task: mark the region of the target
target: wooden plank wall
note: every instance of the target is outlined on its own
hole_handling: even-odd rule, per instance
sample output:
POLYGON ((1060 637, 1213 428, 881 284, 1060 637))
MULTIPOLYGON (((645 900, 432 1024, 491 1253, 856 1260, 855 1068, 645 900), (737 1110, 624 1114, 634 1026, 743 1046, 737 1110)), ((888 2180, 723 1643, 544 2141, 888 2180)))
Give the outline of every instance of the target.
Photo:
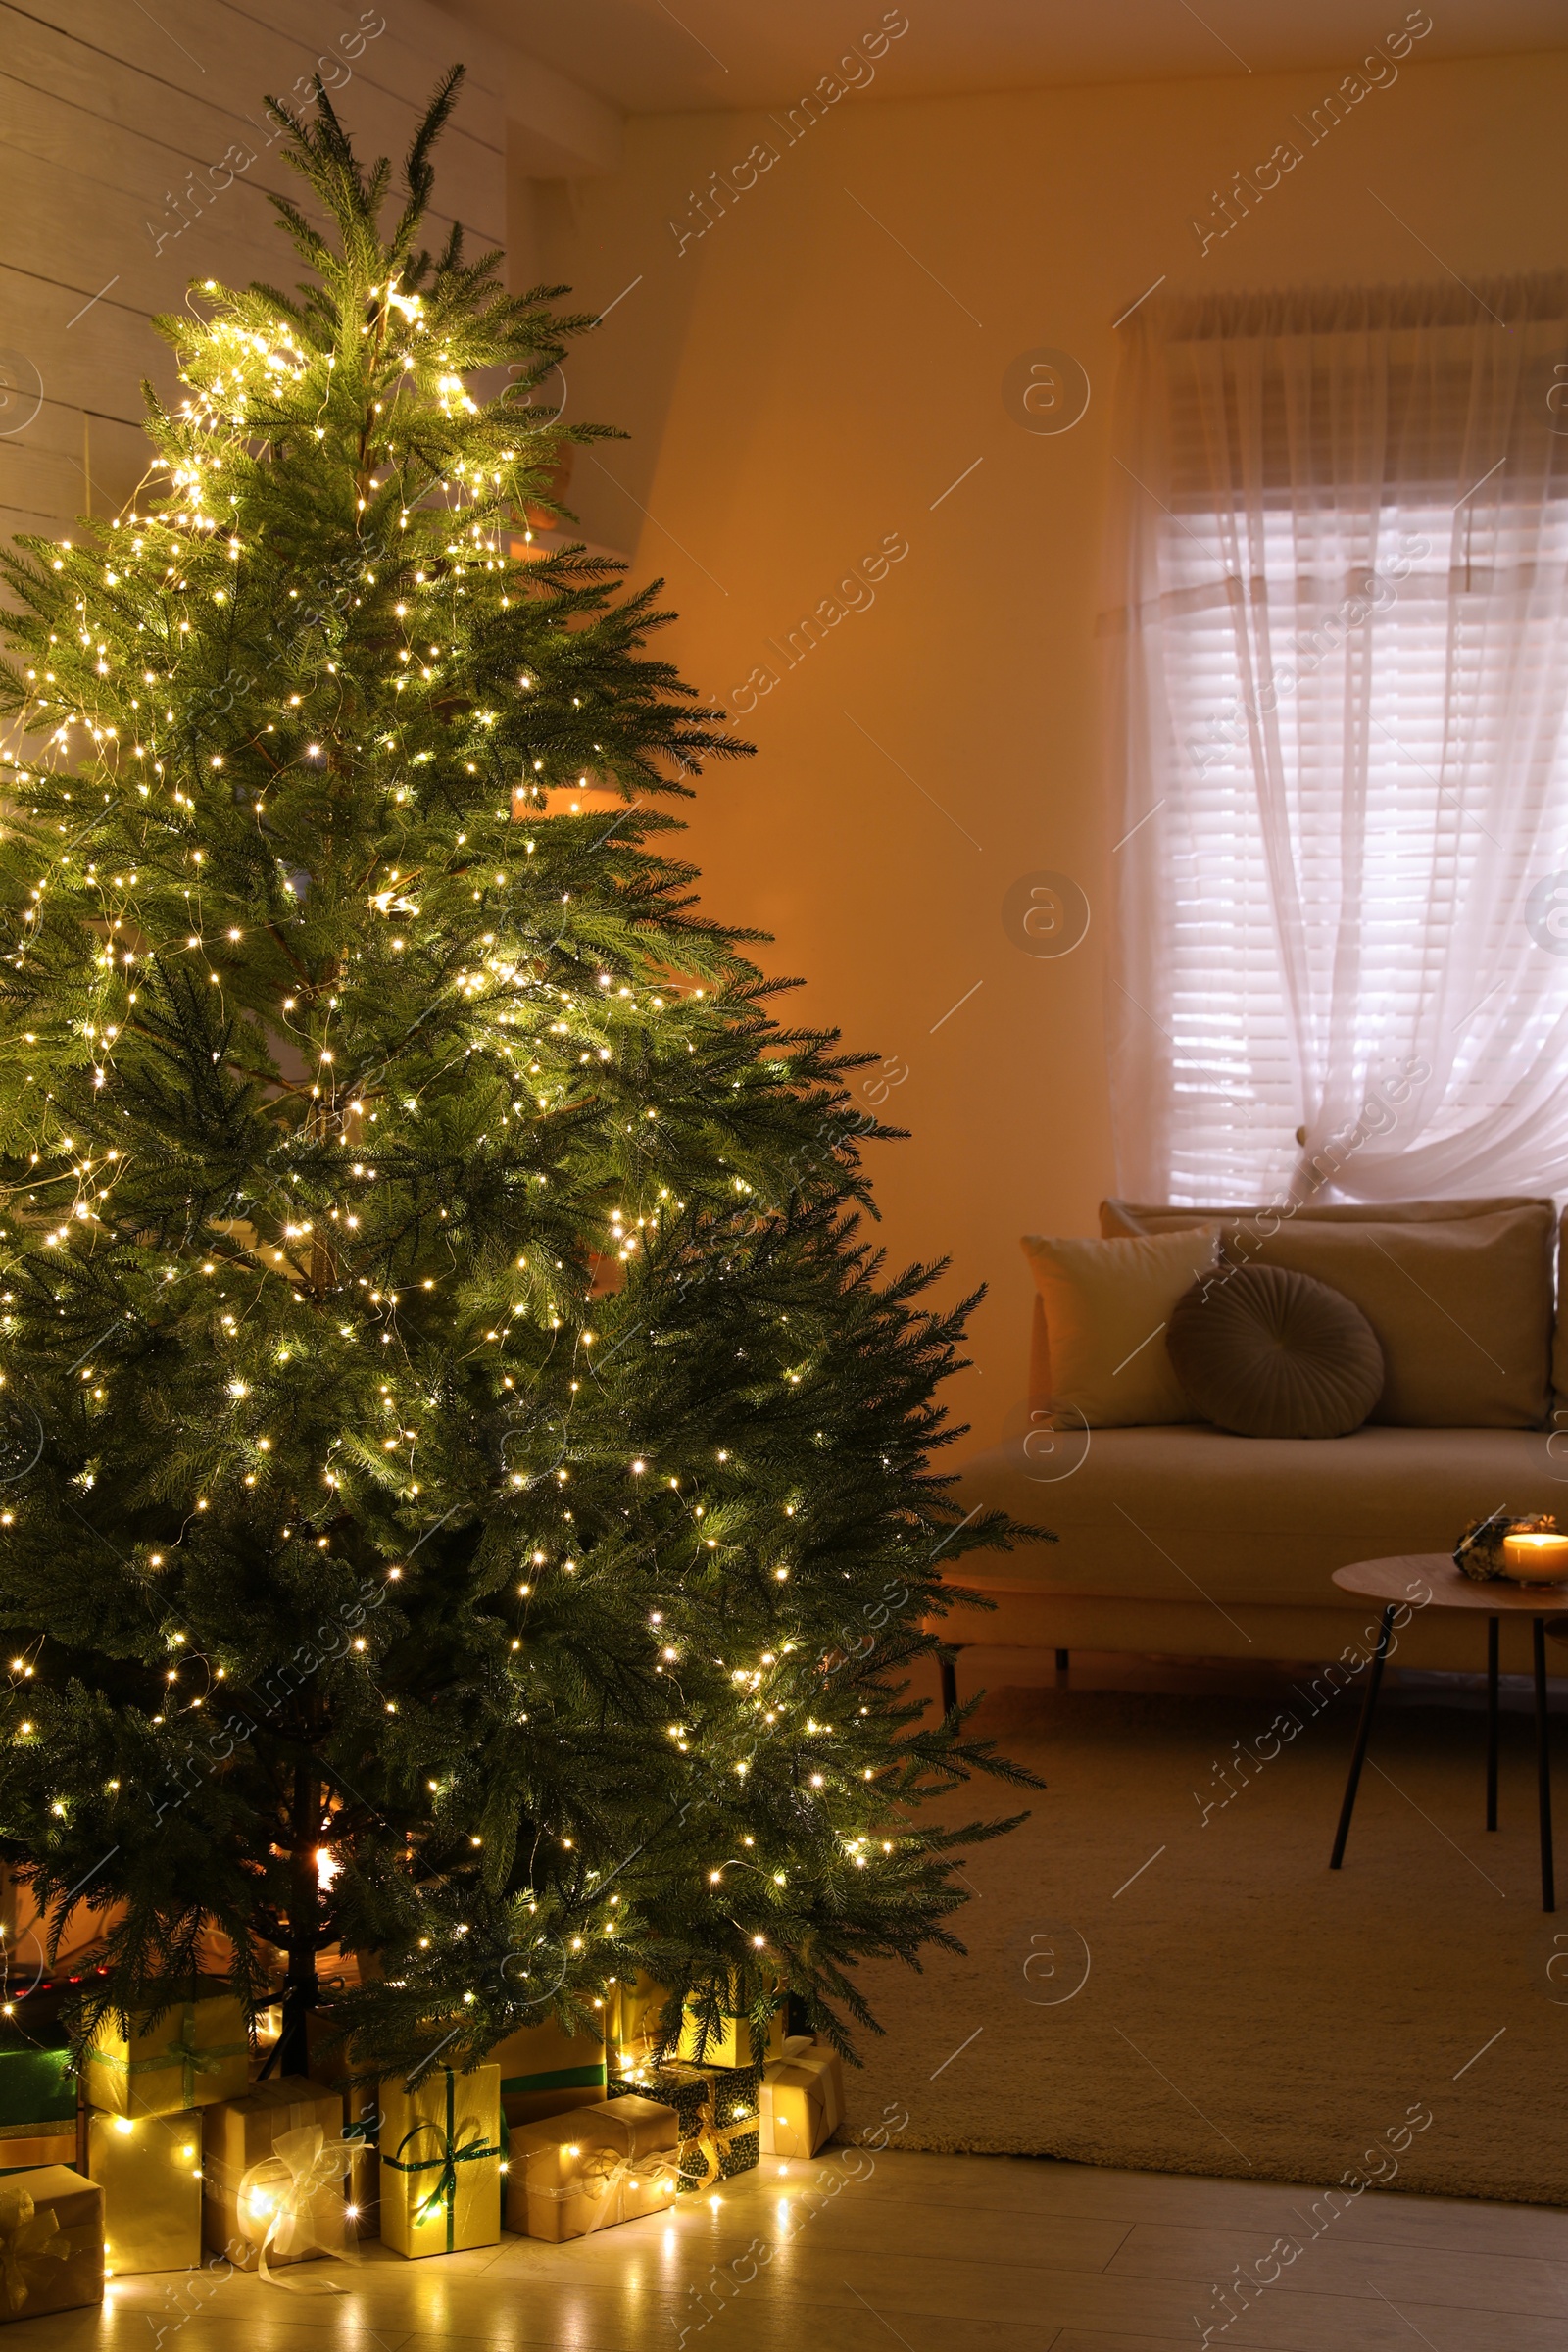
POLYGON ((437 151, 436 235, 456 217, 477 246, 505 241, 507 146, 503 65, 480 39, 419 0, 0 0, 0 219, 7 224, 0 267, 0 532, 65 532, 79 514, 113 514, 130 495, 147 463, 140 385, 145 376, 169 399, 176 386, 168 347, 149 328, 151 315, 179 308, 191 279, 293 284, 296 261, 265 198, 268 189, 299 192, 261 103, 266 93, 302 104, 318 70, 362 155, 402 157, 437 74, 460 58, 470 70, 457 119, 437 151))

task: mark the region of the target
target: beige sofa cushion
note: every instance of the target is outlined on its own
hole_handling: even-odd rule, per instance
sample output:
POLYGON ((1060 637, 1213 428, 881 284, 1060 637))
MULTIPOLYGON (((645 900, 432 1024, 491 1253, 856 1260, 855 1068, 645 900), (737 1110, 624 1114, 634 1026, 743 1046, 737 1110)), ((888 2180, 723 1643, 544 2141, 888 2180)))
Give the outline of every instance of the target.
MULTIPOLYGON (((1553 1511, 1568 1525, 1568 1459, 1553 1460, 1544 1432, 1367 1427, 1345 1439, 1317 1442, 1244 1438, 1191 1425, 1066 1433, 1034 1430, 961 1465, 956 1492, 960 1512, 992 1507, 1053 1532, 1058 1541, 964 1557, 949 1581, 1001 1590, 1017 1587, 1125 1599, 1128 1648, 1156 1645, 1137 1641, 1139 1599, 1187 1600, 1223 1612, 1239 1603, 1333 1604, 1340 1598, 1330 1581, 1334 1567, 1402 1552, 1448 1551, 1467 1521, 1504 1504, 1518 1513, 1553 1511)), ((956 1637, 984 1643, 987 1620, 976 1614, 956 1637)))
MULTIPOLYGON (((1307 1200, 1295 1207, 1279 1202, 1249 1208, 1224 1208, 1200 1205, 1179 1207, 1108 1198, 1100 1204, 1101 1233, 1107 1238, 1191 1229, 1219 1221, 1244 1225, 1261 1238, 1302 1224, 1428 1223, 1487 1218, 1510 1210, 1532 1209, 1554 1216, 1553 1203, 1536 1196, 1504 1196, 1379 1203, 1307 1200)), ((1551 1326, 1551 1381, 1556 1406, 1555 1426, 1568 1435, 1568 1212, 1563 1211, 1556 1253, 1556 1307, 1551 1326)), ((1037 1400, 1039 1391, 1032 1388, 1031 1402, 1037 1400)), ((1528 1425, 1534 1426, 1541 1416, 1533 1415, 1528 1425)))
POLYGON ((1052 1403, 1067 1416, 1097 1427, 1178 1422, 1196 1418, 1165 1351, 1164 1333, 1172 1308, 1198 1276, 1215 1264, 1216 1231, 1212 1227, 1158 1236, 1102 1241, 1025 1236, 1022 1243, 1044 1307, 1052 1403))
POLYGON ((1270 1236, 1240 1226, 1226 1226, 1221 1250, 1228 1263, 1273 1265, 1307 1274, 1343 1293, 1366 1316, 1382 1348, 1387 1376, 1371 1420, 1414 1428, 1540 1428, 1548 1414, 1552 1309, 1551 1255, 1556 1221, 1550 1203, 1542 1202, 1450 1222, 1285 1222, 1270 1236))

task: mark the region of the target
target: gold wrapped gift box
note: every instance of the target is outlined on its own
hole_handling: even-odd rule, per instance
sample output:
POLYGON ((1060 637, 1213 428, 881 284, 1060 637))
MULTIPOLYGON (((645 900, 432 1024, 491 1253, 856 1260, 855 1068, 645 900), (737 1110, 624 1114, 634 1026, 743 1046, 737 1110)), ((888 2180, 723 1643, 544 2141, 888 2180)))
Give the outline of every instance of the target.
POLYGON ((244 2271, 342 2254, 346 2237, 343 2181, 352 2156, 342 2137, 341 2091, 297 2076, 269 2080, 204 2114, 204 2227, 208 2246, 244 2271))
MULTIPOLYGON (((750 2017, 726 2014, 710 2023, 705 2041, 698 2003, 686 2002, 678 2045, 671 2055, 682 2063, 729 2069, 747 2069, 759 2061, 782 2056, 785 2035, 782 2007, 771 2017, 760 2052, 754 2054, 750 2017)), ((660 2040, 662 2012, 670 1996, 666 1988, 644 1975, 614 1984, 606 2015, 606 2040, 617 2059, 620 2073, 652 2062, 660 2040)))
POLYGON ((10 2176, 0 2181, 0 2322, 22 2320, 102 2303, 104 2271, 101 2190, 70 2167, 56 2165, 10 2176))
POLYGON ((570 2036, 553 2020, 514 2031, 487 2053, 487 2062, 498 2067, 502 2104, 509 2126, 528 2124, 603 2098, 607 2090, 606 2047, 602 2033, 570 2036))
POLYGON ((784 2021, 781 2009, 772 2016, 761 2047, 755 2054, 750 2017, 727 2015, 719 2019, 717 2032, 710 2023, 705 2041, 703 2021, 695 2005, 688 2002, 683 2014, 682 2030, 676 2056, 683 2062, 700 2066, 741 2070, 783 2054, 784 2021))
POLYGON ((203 2117, 199 2110, 177 2114, 136 2118, 91 2113, 87 2120, 87 2172, 102 2192, 105 2276, 114 2277, 195 2267, 201 2263, 203 2228, 203 2117))
POLYGON ((621 2072, 631 2064, 650 2060, 658 2042, 662 2011, 668 1996, 667 1989, 644 1974, 612 1982, 606 2013, 606 2042, 613 2063, 617 2055, 621 2072))
POLYGON ((507 2227, 516 2232, 557 2242, 578 2237, 672 2205, 679 2179, 680 2122, 673 2107, 635 2095, 625 2095, 524 2127, 511 2133, 507 2198, 507 2227))
POLYGON ((245 2008, 238 1999, 222 1991, 174 2000, 165 2009, 131 2016, 129 2035, 122 2034, 114 2017, 105 2018, 85 2058, 85 2092, 90 2105, 110 2113, 132 2116, 177 2113, 238 2097, 249 2082, 250 2042, 245 2008))
POLYGON ((312 2078, 336 2086, 341 2097, 341 2135, 352 2143, 353 2152, 345 2184, 345 2219, 347 2234, 351 2239, 373 2239, 379 2235, 379 2168, 377 2142, 380 2124, 380 2088, 375 2081, 349 2081, 353 2060, 350 2044, 333 2036, 330 2019, 318 2012, 309 2012, 306 2019, 308 2054, 312 2078))
POLYGON ((74 2167, 76 2153, 76 2134, 74 2123, 45 2122, 0 2127, 0 2175, 57 2165, 74 2167))
POLYGON ((383 2242, 410 2258, 498 2244, 501 2230, 500 2069, 490 2062, 464 2073, 434 2067, 412 2091, 396 2077, 382 2083, 379 2151, 381 2235, 383 2242))
POLYGON ((780 2157, 809 2157, 825 2144, 844 2118, 844 2090, 841 2059, 830 2046, 800 2037, 789 2037, 782 2056, 764 2067, 760 2097, 760 2151, 780 2157))

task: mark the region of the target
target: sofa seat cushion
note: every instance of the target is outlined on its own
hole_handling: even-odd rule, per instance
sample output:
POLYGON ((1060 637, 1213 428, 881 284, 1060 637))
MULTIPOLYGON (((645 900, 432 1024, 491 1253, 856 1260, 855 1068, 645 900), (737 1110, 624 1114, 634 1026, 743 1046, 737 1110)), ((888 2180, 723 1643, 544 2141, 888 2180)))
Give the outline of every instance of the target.
POLYGON ((1026 1588, 1118 1597, 1321 1605, 1334 1597, 1332 1570, 1361 1559, 1406 1552, 1448 1551, 1467 1522, 1504 1505, 1517 1512, 1557 1512, 1568 1527, 1568 1450, 1538 1431, 1413 1429, 1371 1424, 1345 1438, 1318 1441, 1239 1438, 1201 1424, 1053 1433, 1040 1427, 963 1464, 956 1491, 961 1511, 991 1507, 1054 1533, 1057 1542, 967 1556, 950 1580, 985 1589, 1026 1588))

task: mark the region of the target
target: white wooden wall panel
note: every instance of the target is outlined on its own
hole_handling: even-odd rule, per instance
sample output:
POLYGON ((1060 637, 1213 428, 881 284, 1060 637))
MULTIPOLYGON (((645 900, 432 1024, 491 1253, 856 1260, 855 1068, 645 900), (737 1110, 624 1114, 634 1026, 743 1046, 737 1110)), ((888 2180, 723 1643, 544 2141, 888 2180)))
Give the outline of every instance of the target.
POLYGON ((123 503, 146 465, 140 383, 147 376, 167 399, 176 390, 167 348, 148 326, 153 313, 180 308, 191 279, 294 283, 297 263, 266 200, 268 190, 299 192, 263 112, 266 93, 298 102, 318 63, 363 158, 388 152, 399 165, 436 77, 459 58, 470 69, 457 119, 439 146, 432 243, 459 218, 474 250, 503 240, 507 134, 504 62, 482 39, 421 0, 159 0, 151 15, 129 0, 0 0, 0 215, 8 226, 0 282, 0 532, 63 529, 86 510, 104 515, 123 503))

